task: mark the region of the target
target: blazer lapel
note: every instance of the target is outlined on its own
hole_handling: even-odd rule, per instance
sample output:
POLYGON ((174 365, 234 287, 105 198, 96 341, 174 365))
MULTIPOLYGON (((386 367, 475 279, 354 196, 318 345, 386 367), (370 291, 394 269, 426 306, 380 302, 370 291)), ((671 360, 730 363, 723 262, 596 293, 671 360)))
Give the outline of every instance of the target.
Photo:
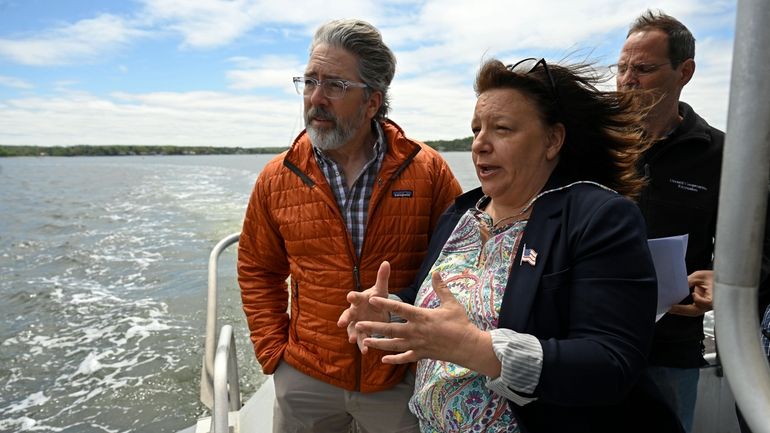
POLYGON ((536 203, 526 227, 512 266, 501 307, 500 321, 497 327, 511 329, 518 332, 526 331, 533 303, 539 287, 542 274, 552 251, 555 236, 561 225, 559 218, 561 211, 561 200, 557 198, 563 195, 556 192, 542 196, 536 203), (536 256, 533 261, 531 251, 527 258, 523 256, 525 248, 535 252, 536 256))

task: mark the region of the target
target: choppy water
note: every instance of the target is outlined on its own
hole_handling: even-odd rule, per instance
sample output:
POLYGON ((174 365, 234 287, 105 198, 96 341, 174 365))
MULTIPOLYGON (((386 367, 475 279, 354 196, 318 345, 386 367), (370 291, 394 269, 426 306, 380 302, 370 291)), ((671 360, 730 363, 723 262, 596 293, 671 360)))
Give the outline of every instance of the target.
MULTIPOLYGON (((211 247, 221 238, 239 230, 247 200, 257 174, 271 155, 199 156, 28 158, 0 159, 0 432, 174 432, 193 424, 205 408, 197 401, 205 320, 206 265, 211 247)), ((248 338, 235 276, 233 247, 223 255, 220 274, 220 323, 234 324, 243 394, 250 395, 262 381, 248 338)), ((445 155, 466 189, 478 185, 466 152, 445 155)))

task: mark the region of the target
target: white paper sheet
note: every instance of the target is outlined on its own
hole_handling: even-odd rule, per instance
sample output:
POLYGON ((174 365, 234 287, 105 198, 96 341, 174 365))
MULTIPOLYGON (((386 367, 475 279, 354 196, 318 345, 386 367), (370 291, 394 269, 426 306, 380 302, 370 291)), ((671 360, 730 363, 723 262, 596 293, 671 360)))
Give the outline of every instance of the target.
POLYGON ((660 319, 673 305, 677 304, 690 294, 687 280, 687 274, 685 260, 685 254, 687 249, 688 235, 684 235, 661 238, 649 239, 648 243, 655 267, 658 284, 658 299, 656 321, 660 319))

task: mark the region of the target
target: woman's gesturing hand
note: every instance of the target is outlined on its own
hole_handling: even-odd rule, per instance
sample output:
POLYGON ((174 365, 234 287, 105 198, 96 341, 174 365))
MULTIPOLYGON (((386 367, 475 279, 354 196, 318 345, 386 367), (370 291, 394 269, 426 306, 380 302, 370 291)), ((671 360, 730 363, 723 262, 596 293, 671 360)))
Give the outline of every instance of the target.
POLYGON ((337 325, 342 328, 347 328, 349 342, 353 343, 357 343, 362 353, 366 353, 367 349, 363 344, 363 339, 369 336, 370 334, 360 332, 355 327, 356 322, 364 320, 371 321, 387 322, 389 319, 389 315, 387 311, 374 305, 369 302, 369 298, 387 298, 388 294, 388 283, 390 272, 390 265, 388 261, 383 261, 378 269, 377 278, 374 286, 364 291, 360 292, 351 291, 347 295, 347 301, 350 302, 350 307, 343 311, 338 320, 337 325))
MULTIPOLYGON (((406 320, 406 323, 382 323, 366 321, 360 321, 355 325, 357 332, 372 335, 381 334, 386 338, 365 338, 363 344, 368 347, 401 353, 383 356, 382 363, 399 364, 412 362, 426 358, 441 360, 458 364, 481 372, 490 371, 479 366, 478 362, 485 358, 480 352, 493 355, 490 335, 476 327, 467 317, 464 307, 459 304, 437 271, 432 274, 433 289, 440 300, 440 306, 434 309, 418 308, 404 303, 382 298, 370 298, 369 302, 377 308, 394 313, 406 320)), ((499 375, 499 362, 496 368, 499 375)))

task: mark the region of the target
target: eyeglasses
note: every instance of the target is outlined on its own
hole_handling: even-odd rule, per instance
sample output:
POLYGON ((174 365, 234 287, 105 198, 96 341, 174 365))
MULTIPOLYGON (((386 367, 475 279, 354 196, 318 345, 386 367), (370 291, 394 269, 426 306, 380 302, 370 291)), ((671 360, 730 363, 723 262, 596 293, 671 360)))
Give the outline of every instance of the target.
POLYGON ((558 93, 556 85, 545 58, 535 59, 537 58, 526 58, 514 64, 508 65, 505 67, 510 71, 519 74, 528 74, 534 71, 541 64, 549 81, 550 87, 554 101, 559 102, 558 93))
POLYGON ((639 76, 650 74, 658 70, 662 66, 670 64, 670 62, 665 62, 658 64, 628 64, 622 63, 610 65, 609 69, 612 74, 619 75, 624 75, 630 68, 632 75, 639 76))
POLYGON ((346 92, 349 87, 362 88, 370 87, 367 84, 363 83, 339 79, 334 79, 320 80, 310 77, 293 77, 293 81, 298 94, 308 97, 313 93, 318 86, 321 86, 324 95, 330 99, 339 99, 344 97, 346 92))

